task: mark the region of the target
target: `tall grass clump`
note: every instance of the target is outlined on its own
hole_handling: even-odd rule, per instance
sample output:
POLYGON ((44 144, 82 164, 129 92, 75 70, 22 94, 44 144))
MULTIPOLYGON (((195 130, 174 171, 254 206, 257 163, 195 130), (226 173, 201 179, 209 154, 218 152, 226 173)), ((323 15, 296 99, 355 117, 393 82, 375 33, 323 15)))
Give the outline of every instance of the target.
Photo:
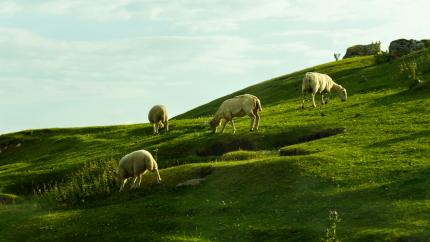
POLYGON ((410 87, 414 87, 423 81, 419 78, 430 72, 430 52, 425 52, 420 55, 411 57, 410 56, 406 56, 401 60, 399 68, 400 71, 399 76, 401 81, 407 83, 410 87))
POLYGON ((325 236, 322 240, 322 241, 327 242, 340 242, 340 241, 337 237, 337 225, 341 220, 339 215, 336 210, 331 210, 329 211, 328 222, 328 227, 326 228, 326 232, 325 236))
POLYGON ((88 201, 107 196, 118 188, 116 176, 117 166, 117 162, 112 160, 108 161, 95 161, 86 163, 82 168, 72 174, 66 179, 59 183, 58 182, 51 185, 43 185, 43 187, 39 187, 33 192, 40 202, 44 202, 57 207, 65 207, 82 205, 88 201))
POLYGON ((411 60, 407 61, 403 60, 400 64, 400 69, 399 67, 400 72, 400 76, 401 80, 409 85, 409 87, 412 87, 418 84, 419 79, 418 78, 418 66, 415 60, 411 60))

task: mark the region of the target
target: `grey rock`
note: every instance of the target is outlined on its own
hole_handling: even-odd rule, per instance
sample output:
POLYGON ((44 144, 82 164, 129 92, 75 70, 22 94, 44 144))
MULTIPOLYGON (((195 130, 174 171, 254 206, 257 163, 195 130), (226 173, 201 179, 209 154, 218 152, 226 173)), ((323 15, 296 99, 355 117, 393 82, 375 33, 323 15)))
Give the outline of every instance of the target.
POLYGON ((348 48, 345 55, 344 55, 343 59, 359 56, 364 56, 377 54, 377 53, 381 52, 380 46, 380 42, 377 42, 366 45, 355 45, 348 48))
POLYGON ((398 39, 393 41, 392 41, 389 46, 389 55, 395 58, 397 58, 408 54, 412 52, 420 50, 426 48, 426 45, 430 45, 429 44, 428 40, 424 40, 420 41, 412 39, 409 40, 405 39, 398 39))

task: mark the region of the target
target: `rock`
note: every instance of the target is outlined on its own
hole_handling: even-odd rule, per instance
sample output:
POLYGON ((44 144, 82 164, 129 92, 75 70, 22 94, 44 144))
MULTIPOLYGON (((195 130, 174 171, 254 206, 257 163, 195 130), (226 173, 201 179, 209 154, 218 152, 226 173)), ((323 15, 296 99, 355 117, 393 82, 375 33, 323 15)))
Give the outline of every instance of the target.
POLYGON ((405 39, 399 39, 391 42, 389 46, 389 55, 395 58, 397 58, 408 54, 412 52, 420 50, 426 48, 426 45, 430 45, 430 44, 429 40, 424 40, 420 41, 412 39, 409 40, 405 39))
POLYGON ((344 59, 358 56, 362 56, 373 55, 378 53, 381 52, 380 46, 381 42, 377 42, 373 43, 366 45, 355 45, 348 48, 344 57, 342 58, 344 59))
POLYGON ((194 179, 188 180, 182 183, 177 184, 176 187, 191 186, 196 186, 201 184, 205 179, 206 178, 196 178, 198 179, 194 179))

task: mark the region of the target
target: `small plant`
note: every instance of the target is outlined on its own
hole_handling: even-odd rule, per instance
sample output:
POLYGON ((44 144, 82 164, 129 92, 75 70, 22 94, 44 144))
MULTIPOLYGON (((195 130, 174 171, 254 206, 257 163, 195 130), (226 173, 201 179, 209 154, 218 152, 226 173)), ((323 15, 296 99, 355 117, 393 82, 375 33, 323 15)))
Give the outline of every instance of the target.
POLYGON ((400 69, 400 75, 401 81, 408 83, 410 87, 412 87, 419 83, 419 79, 417 75, 418 73, 418 68, 416 61, 414 60, 407 61, 403 60, 403 61, 400 65, 399 71, 400 69))
POLYGON ((340 53, 334 53, 334 57, 336 61, 338 61, 340 57, 340 53))
POLYGON ((82 204, 89 200, 108 195, 113 191, 117 189, 116 176, 116 162, 110 161, 99 161, 97 162, 92 162, 85 164, 83 168, 74 173, 65 181, 51 185, 43 185, 43 187, 38 188, 33 192, 39 201, 43 201, 55 206, 74 206, 82 204))
POLYGON ((428 53, 427 53, 420 56, 417 61, 417 68, 420 74, 424 74, 430 72, 430 54, 428 53))
POLYGON ((337 230, 337 224, 342 221, 341 220, 339 215, 335 209, 329 211, 328 224, 328 226, 326 230, 325 238, 322 239, 322 241, 327 242, 339 242, 341 241, 337 239, 337 233, 336 228, 337 230))
POLYGON ((375 59, 375 63, 377 64, 381 64, 391 61, 392 58, 391 57, 388 52, 389 51, 382 51, 378 52, 374 55, 375 59))

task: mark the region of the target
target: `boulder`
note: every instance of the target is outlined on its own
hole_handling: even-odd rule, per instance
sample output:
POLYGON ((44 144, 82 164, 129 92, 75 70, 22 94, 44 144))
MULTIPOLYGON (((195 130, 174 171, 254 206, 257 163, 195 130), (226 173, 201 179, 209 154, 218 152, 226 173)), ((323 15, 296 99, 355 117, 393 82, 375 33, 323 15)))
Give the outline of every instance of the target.
POLYGON ((389 46, 389 55, 395 58, 396 58, 409 54, 409 53, 423 49, 430 44, 428 40, 424 40, 420 41, 412 39, 409 40, 405 39, 399 39, 392 41, 389 46))
POLYGON ((359 56, 364 56, 377 54, 377 53, 381 52, 380 46, 380 42, 377 42, 366 45, 355 45, 348 48, 345 55, 344 55, 343 59, 359 56))

